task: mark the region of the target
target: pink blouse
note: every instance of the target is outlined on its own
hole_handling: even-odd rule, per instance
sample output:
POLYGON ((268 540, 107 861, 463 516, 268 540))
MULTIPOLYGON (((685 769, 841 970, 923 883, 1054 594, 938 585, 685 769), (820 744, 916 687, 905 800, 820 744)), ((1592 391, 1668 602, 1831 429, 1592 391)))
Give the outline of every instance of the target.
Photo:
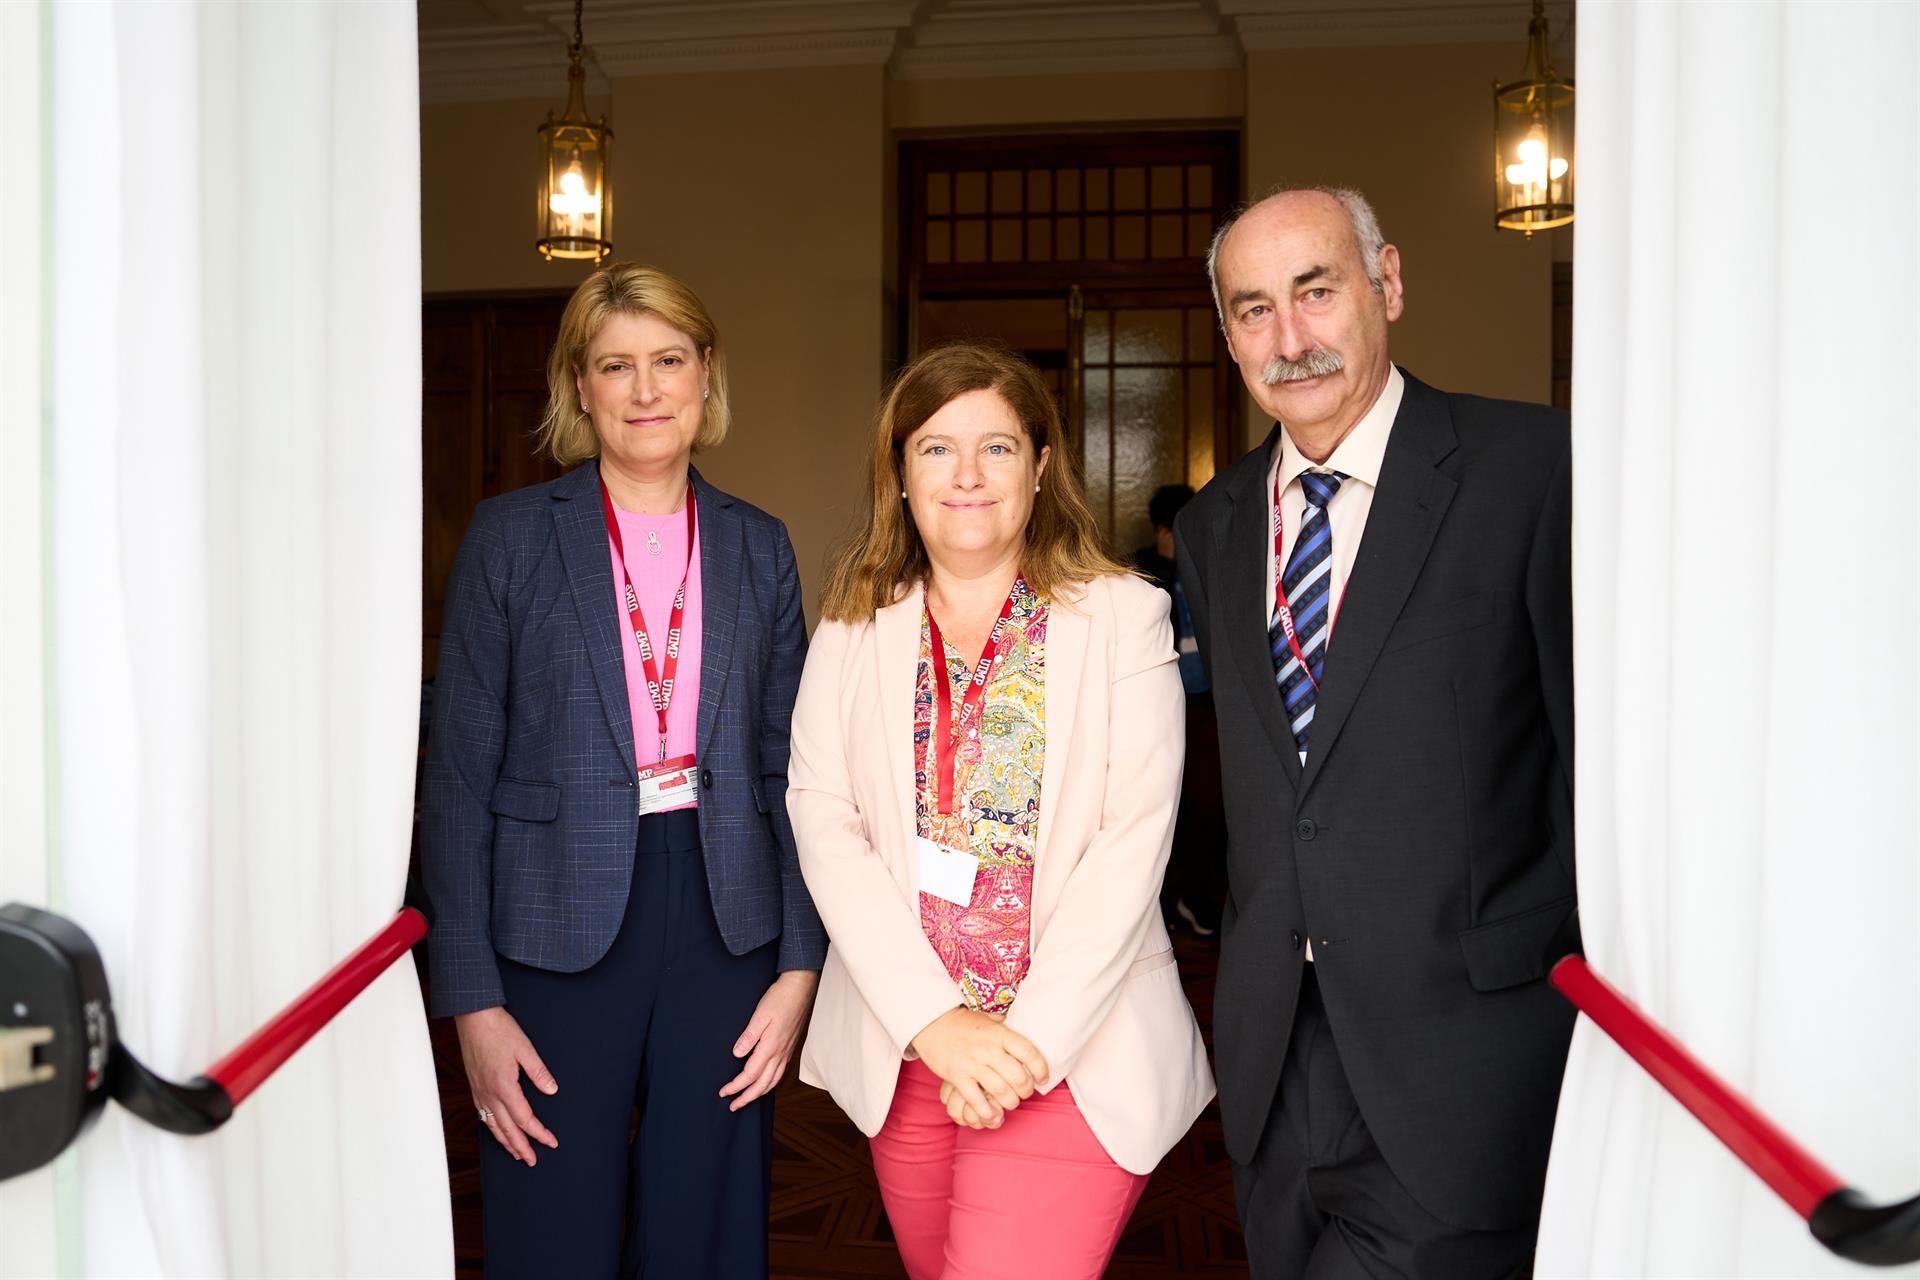
MULTIPOLYGON (((671 608, 683 568, 687 570, 687 595, 678 669, 668 711, 668 758, 695 753, 702 644, 702 595, 698 537, 696 533, 689 566, 685 510, 665 515, 641 515, 614 508, 626 554, 626 563, 657 658, 664 650, 671 608)), ((658 719, 648 690, 643 663, 629 623, 620 564, 609 535, 608 550, 613 569, 616 614, 621 635, 629 706, 637 752, 650 760, 658 750, 658 719)), ((697 807, 692 801, 676 808, 697 807)))

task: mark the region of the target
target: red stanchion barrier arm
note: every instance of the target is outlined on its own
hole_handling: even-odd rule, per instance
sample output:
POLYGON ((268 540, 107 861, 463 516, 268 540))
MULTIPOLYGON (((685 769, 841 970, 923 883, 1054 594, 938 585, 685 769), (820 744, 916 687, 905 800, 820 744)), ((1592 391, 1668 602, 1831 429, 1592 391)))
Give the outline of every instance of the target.
POLYGON ((16 1022, 32 1007, 40 1018, 33 1026, 1 1026, 0 1052, 0 1181, 42 1167, 78 1138, 111 1099, 136 1116, 171 1133, 206 1134, 224 1125, 234 1109, 428 931, 420 912, 408 908, 203 1075, 181 1084, 152 1073, 119 1039, 104 967, 93 941, 74 922, 23 903, 0 905, 0 987, 8 991, 16 1022))
POLYGON ((1806 1222, 1820 1243, 1841 1256, 1872 1265, 1899 1265, 1920 1259, 1920 1196, 1897 1205, 1873 1206, 1690 1053, 1677 1040, 1589 967, 1583 958, 1569 955, 1557 963, 1550 976, 1555 987, 1607 1034, 1806 1222))
POLYGON ((1553 984, 1733 1152, 1802 1218, 1845 1183, 1731 1088, 1587 965, 1583 958, 1571 956, 1559 961, 1552 973, 1553 984))
POLYGON ((394 962, 427 934, 427 924, 421 912, 406 907, 391 922, 212 1067, 205 1077, 222 1088, 236 1107, 394 962))

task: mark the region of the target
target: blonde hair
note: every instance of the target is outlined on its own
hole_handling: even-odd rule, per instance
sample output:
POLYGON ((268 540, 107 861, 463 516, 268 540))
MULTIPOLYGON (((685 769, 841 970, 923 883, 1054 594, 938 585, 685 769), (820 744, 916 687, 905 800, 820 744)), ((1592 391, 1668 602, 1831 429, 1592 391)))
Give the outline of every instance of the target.
POLYGON ((827 619, 857 622, 896 601, 907 588, 926 579, 930 559, 899 494, 905 485, 904 446, 909 437, 946 404, 970 391, 991 390, 1010 407, 1036 451, 1051 450, 1029 518, 1022 572, 1031 589, 1049 595, 1064 585, 1131 571, 1108 555, 1083 491, 1056 400, 1034 367, 1008 349, 976 343, 955 343, 934 348, 913 360, 895 378, 876 412, 870 463, 870 483, 863 523, 834 554, 823 593, 822 612, 827 619))
POLYGON ((709 362, 709 395, 705 401, 702 423, 692 446, 696 450, 717 445, 726 438, 730 425, 727 372, 716 326, 702 301, 688 285, 662 270, 639 263, 615 263, 593 273, 573 294, 562 315, 559 332, 547 364, 549 399, 537 436, 538 445, 565 468, 599 456, 600 446, 589 415, 580 410, 576 376, 584 370, 588 347, 615 314, 651 315, 688 336, 709 362))

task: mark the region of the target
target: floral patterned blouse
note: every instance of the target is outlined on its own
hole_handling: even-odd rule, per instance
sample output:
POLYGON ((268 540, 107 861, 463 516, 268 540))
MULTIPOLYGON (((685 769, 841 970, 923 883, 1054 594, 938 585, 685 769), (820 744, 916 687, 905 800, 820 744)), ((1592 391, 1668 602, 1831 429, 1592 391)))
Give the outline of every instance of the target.
MULTIPOLYGON (((982 701, 979 760, 969 766, 962 751, 955 791, 957 816, 967 820, 964 837, 955 818, 941 820, 937 810, 937 776, 932 736, 937 717, 930 630, 923 611, 914 711, 917 835, 955 846, 963 837, 979 860, 971 902, 965 907, 925 892, 920 895, 921 922, 926 936, 959 987, 967 1008, 999 1014, 1009 1010, 1030 962, 1030 911, 1045 743, 1044 688, 1047 603, 1020 581, 1008 625, 1014 633, 1008 652, 990 678, 982 701)), ((972 673, 968 660, 943 641, 942 671, 951 684, 955 720, 972 673)))

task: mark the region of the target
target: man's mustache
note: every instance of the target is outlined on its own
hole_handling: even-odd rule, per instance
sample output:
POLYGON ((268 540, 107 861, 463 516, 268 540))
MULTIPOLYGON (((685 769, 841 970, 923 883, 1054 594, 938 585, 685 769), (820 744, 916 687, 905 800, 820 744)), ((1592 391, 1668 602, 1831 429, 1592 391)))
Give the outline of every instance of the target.
POLYGON ((1289 360, 1277 354, 1271 357, 1261 370, 1261 379, 1264 385, 1271 387, 1281 383, 1303 380, 1337 372, 1344 368, 1343 358, 1335 352, 1316 346, 1310 350, 1299 360, 1289 360))

